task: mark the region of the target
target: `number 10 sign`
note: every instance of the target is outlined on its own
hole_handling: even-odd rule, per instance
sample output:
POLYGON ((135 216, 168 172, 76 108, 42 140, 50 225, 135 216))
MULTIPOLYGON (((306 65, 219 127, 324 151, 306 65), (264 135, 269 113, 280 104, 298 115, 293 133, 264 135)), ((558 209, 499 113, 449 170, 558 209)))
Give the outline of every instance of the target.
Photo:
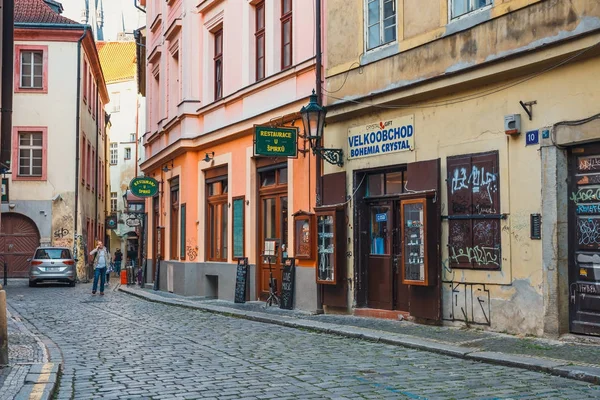
POLYGON ((528 131, 526 134, 526 146, 539 144, 539 132, 538 130, 534 130, 532 131, 528 131))

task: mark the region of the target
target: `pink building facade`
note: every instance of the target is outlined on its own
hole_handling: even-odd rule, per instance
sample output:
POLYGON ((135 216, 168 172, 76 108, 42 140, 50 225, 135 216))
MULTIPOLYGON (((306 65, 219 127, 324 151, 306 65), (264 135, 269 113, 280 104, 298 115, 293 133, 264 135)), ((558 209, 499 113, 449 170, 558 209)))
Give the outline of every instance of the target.
MULTIPOLYGON (((145 160, 141 166, 143 172, 161 183, 159 195, 147 201, 148 223, 148 256, 147 283, 159 277, 160 289, 181 294, 233 299, 237 258, 247 256, 250 266, 248 299, 264 298, 268 292, 268 267, 261 256, 265 238, 278 238, 281 250, 272 271, 281 283, 281 257, 294 257, 294 213, 312 213, 315 207, 316 171, 315 157, 308 151, 308 142, 302 139, 302 125, 299 112, 316 86, 315 0, 228 0, 172 1, 150 0, 147 4, 146 74, 147 112, 147 131, 144 136, 145 160), (256 126, 299 128, 297 157, 260 157, 254 155, 254 134, 256 126)), ((295 309, 316 310, 315 258, 296 259, 295 309)))

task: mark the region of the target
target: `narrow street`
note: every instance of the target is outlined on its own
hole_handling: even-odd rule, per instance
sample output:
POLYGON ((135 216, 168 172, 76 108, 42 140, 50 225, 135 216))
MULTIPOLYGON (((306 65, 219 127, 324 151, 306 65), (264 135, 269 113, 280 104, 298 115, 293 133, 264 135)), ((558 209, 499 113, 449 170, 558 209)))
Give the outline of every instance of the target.
POLYGON ((332 398, 336 399, 373 398, 446 399, 521 399, 532 398, 577 399, 600 398, 600 387, 581 382, 524 370, 483 364, 420 351, 292 329, 148 302, 108 288, 104 297, 90 295, 90 285, 81 284, 74 288, 56 286, 29 288, 26 282, 15 282, 8 291, 9 305, 24 319, 59 346, 64 358, 63 373, 57 399, 130 399, 141 398, 164 399, 261 399, 332 398))

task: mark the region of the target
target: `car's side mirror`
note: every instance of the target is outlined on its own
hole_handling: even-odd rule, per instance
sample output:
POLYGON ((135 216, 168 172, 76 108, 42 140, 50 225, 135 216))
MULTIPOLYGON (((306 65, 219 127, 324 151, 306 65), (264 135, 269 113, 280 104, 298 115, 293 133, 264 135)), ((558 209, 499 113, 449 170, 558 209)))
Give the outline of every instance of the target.
POLYGON ((31 262, 31 260, 33 259, 29 258, 28 257, 27 262, 31 262))

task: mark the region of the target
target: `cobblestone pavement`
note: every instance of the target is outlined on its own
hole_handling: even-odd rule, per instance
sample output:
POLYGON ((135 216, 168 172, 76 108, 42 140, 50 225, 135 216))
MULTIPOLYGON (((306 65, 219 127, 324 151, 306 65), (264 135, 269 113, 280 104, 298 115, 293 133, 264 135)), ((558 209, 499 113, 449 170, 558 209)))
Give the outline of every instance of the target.
POLYGON ((30 288, 24 284, 18 287, 13 286, 8 294, 9 303, 25 318, 60 347, 64 358, 64 370, 57 399, 93 399, 100 398, 123 399, 149 398, 156 399, 354 399, 359 398, 378 399, 399 398, 422 399, 526 399, 530 398, 575 399, 600 398, 600 387, 581 382, 518 369, 490 365, 404 348, 293 329, 149 302, 109 289, 104 297, 90 295, 90 285, 80 285, 76 288, 50 287, 30 288))
POLYGON ((9 315, 8 322, 9 344, 9 366, 0 369, 0 400, 8 400, 13 399, 17 395, 24 385, 25 379, 33 364, 43 363, 46 359, 43 346, 32 333, 28 331, 26 327, 18 321, 14 315, 9 315))

